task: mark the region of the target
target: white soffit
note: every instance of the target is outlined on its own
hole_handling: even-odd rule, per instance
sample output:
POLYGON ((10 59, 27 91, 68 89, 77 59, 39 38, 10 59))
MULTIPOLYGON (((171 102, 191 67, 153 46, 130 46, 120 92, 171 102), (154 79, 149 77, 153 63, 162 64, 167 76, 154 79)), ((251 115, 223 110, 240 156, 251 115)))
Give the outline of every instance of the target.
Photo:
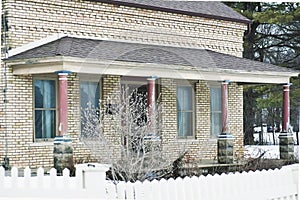
POLYGON ((289 83, 290 76, 297 76, 297 73, 252 72, 225 70, 209 70, 186 66, 154 64, 146 63, 132 63, 116 61, 86 61, 82 62, 82 59, 61 57, 53 57, 55 58, 34 59, 19 61, 8 62, 8 65, 13 67, 13 74, 17 75, 38 74, 54 73, 55 71, 66 70, 81 74, 97 74, 101 75, 106 74, 128 76, 143 76, 141 77, 155 76, 163 78, 185 79, 196 80, 205 80, 220 81, 229 80, 234 82, 257 83, 276 83, 274 84, 289 83))

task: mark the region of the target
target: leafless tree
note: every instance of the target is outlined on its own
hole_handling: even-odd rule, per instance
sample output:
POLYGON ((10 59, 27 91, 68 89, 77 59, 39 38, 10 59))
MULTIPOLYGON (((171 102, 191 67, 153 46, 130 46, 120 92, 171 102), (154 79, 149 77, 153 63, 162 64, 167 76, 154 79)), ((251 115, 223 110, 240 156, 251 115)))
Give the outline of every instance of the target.
POLYGON ((138 180, 142 181, 146 179, 158 178, 166 174, 171 172, 173 161, 164 157, 161 147, 161 142, 160 133, 162 128, 159 122, 161 110, 160 103, 156 103, 154 108, 149 107, 147 101, 147 94, 138 92, 138 89, 130 93, 127 88, 122 97, 116 96, 112 98, 107 98, 105 104, 101 101, 102 108, 98 109, 91 106, 91 104, 86 108, 82 110, 82 131, 81 140, 86 148, 90 149, 93 155, 99 162, 112 164, 112 176, 114 180, 134 181, 138 180))

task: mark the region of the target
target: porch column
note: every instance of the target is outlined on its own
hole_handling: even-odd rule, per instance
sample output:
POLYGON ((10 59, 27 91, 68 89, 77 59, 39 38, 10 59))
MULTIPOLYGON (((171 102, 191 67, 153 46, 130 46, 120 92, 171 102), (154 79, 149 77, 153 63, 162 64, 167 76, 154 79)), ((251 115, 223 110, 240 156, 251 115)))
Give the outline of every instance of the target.
POLYGON ((221 104, 222 120, 222 133, 229 133, 228 120, 228 83, 230 82, 226 81, 223 81, 221 87, 221 104))
POLYGON ((222 114, 221 112, 222 128, 221 133, 218 137, 218 162, 222 164, 228 164, 233 163, 233 139, 232 135, 229 131, 228 120, 228 87, 229 81, 223 81, 221 87, 221 108, 222 114))
POLYGON ((67 95, 68 88, 67 77, 70 72, 64 71, 59 71, 58 73, 57 71, 59 81, 58 84, 58 114, 59 124, 58 122, 59 129, 58 136, 62 136, 68 132, 68 93, 67 95))
POLYGON ((290 89, 290 85, 288 84, 287 84, 283 86, 283 99, 282 116, 282 132, 288 132, 289 124, 290 109, 289 94, 290 89))
POLYGON ((279 136, 280 154, 280 159, 282 159, 289 160, 294 158, 294 144, 292 132, 288 131, 289 127, 290 119, 289 121, 290 115, 290 102, 289 98, 290 84, 287 84, 283 86, 283 98, 282 117, 282 130, 279 136))
POLYGON ((67 168, 72 170, 73 166, 73 154, 72 139, 65 135, 68 133, 68 89, 67 76, 72 72, 66 71, 59 71, 57 72, 56 72, 58 76, 58 108, 58 127, 58 135, 55 137, 54 142, 53 157, 54 155, 54 167, 57 171, 58 173, 62 173, 63 169, 67 168))
POLYGON ((156 77, 152 77, 147 79, 148 83, 148 106, 149 118, 150 134, 156 134, 154 133, 155 129, 156 121, 155 117, 156 113, 155 112, 156 108, 155 95, 155 83, 156 77))

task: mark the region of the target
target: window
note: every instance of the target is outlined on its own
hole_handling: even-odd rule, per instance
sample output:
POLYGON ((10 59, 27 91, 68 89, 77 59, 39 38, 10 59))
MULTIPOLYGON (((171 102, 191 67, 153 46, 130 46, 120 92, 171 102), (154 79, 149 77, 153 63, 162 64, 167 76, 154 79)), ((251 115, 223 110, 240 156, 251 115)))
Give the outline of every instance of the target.
POLYGON ((194 109, 193 107, 194 91, 192 86, 177 86, 177 122, 178 136, 184 138, 193 136, 194 128, 193 129, 194 123, 194 109))
POLYGON ((56 108, 57 110, 56 101, 56 80, 52 80, 48 79, 49 80, 39 79, 34 79, 34 111, 35 125, 34 123, 35 131, 35 138, 38 139, 42 139, 53 138, 55 137, 56 129, 56 108))
POLYGON ((122 117, 126 119, 125 121, 123 118, 123 122, 124 126, 126 124, 130 125, 133 130, 132 131, 138 127, 136 127, 132 125, 136 125, 139 127, 145 126, 147 124, 148 120, 148 111, 147 113, 148 105, 148 88, 147 79, 143 77, 122 77, 122 82, 121 86, 122 94, 122 102, 124 106, 123 111, 123 115, 130 114, 130 116, 126 117, 122 117), (131 123, 134 122, 134 124, 131 123))
POLYGON ((87 108, 89 105, 89 103, 92 108, 100 108, 99 104, 100 94, 100 89, 99 82, 83 81, 81 81, 80 84, 80 92, 81 108, 87 108))
POLYGON ((210 95, 211 99, 210 106, 211 114, 210 112, 211 123, 210 128, 212 137, 216 137, 220 134, 221 134, 221 112, 221 88, 219 87, 211 87, 210 90, 210 95))
MULTIPOLYGON (((96 124, 93 124, 95 115, 99 115, 100 104, 99 99, 100 101, 100 86, 99 82, 87 81, 80 81, 80 96, 81 116, 81 132, 82 136, 89 136, 89 126, 96 126, 96 124)), ((94 134, 98 135, 97 134, 96 131, 94 134)))

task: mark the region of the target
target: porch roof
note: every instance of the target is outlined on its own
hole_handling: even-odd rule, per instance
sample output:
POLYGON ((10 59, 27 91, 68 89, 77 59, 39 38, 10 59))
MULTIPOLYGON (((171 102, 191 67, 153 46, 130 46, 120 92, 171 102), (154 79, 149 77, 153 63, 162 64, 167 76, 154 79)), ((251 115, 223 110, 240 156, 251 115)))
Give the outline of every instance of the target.
POLYGON ((4 61, 13 68, 13 74, 31 74, 50 73, 60 70, 67 70, 79 73, 128 75, 137 76, 153 76, 175 78, 213 80, 221 81, 228 80, 239 82, 268 83, 288 83, 291 76, 297 76, 299 72, 294 70, 265 63, 250 60, 216 52, 210 50, 191 48, 143 44, 125 42, 109 41, 65 36, 47 43, 30 48, 13 55, 4 61))

